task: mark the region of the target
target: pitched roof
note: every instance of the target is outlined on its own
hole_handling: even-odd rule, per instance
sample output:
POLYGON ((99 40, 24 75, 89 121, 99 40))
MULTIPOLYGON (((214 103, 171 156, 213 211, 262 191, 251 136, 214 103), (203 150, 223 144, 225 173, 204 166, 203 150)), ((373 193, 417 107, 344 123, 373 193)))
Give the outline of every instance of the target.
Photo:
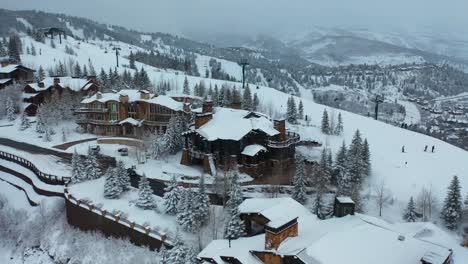
POLYGON ((110 101, 119 101, 120 96, 128 96, 129 102, 146 102, 151 104, 155 104, 163 106, 175 111, 183 111, 184 107, 184 103, 175 100, 170 97, 165 95, 161 95, 155 96, 154 94, 150 94, 149 97, 151 99, 141 99, 140 92, 142 91, 129 89, 125 89, 114 93, 113 92, 109 93, 100 93, 101 98, 98 99, 98 95, 96 94, 83 100, 80 102, 85 104, 90 103, 97 101, 103 103, 110 101))
POLYGON ((267 150, 264 146, 257 144, 252 144, 254 145, 249 145, 245 147, 241 154, 248 156, 252 156, 252 157, 259 153, 259 152, 263 151, 267 151, 267 150))
POLYGON ((17 64, 9 64, 3 67, 0 67, 0 73, 10 73, 18 69, 21 69, 29 71, 35 71, 31 69, 21 65, 17 64))
POLYGON ((233 140, 238 141, 253 130, 258 130, 263 132, 270 136, 273 136, 279 133, 273 126, 273 124, 269 118, 263 115, 253 115, 248 111, 229 108, 215 107, 214 109, 213 118, 207 123, 196 130, 197 133, 205 138, 209 141, 214 141, 219 139, 224 140, 233 140))
POLYGON ((39 87, 39 83, 32 83, 28 84, 30 87, 39 92, 39 91, 43 91, 48 89, 52 86, 54 85, 54 80, 55 78, 59 78, 60 80, 59 85, 63 88, 68 88, 72 90, 77 92, 80 91, 85 91, 89 89, 93 84, 90 80, 81 78, 65 77, 64 77, 48 77, 43 80, 40 82, 44 83, 44 87, 39 87))

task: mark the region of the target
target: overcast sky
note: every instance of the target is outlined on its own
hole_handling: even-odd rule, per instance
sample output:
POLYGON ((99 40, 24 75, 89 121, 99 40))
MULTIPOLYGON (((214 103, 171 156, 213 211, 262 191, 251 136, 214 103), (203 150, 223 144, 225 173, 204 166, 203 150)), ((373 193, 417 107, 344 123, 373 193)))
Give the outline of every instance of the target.
POLYGON ((399 29, 418 30, 442 32, 463 30, 468 24, 468 0, 166 0, 15 0, 0 0, 0 7, 10 9, 34 9, 67 14, 90 18, 105 23, 122 25, 131 28, 147 31, 157 31, 193 35, 201 32, 220 33, 240 33, 244 32, 250 34, 304 31, 312 26, 366 28, 377 30, 399 29))

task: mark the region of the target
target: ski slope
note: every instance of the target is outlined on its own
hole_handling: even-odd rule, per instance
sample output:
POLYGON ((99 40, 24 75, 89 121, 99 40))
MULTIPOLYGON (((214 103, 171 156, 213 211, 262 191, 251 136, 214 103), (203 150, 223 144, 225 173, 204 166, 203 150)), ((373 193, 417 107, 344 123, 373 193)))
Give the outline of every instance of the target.
MULTIPOLYGON (((370 146, 372 166, 372 175, 366 184, 366 191, 370 192, 375 184, 384 180, 398 202, 405 204, 411 196, 416 196, 422 187, 432 187, 440 203, 444 198, 446 189, 452 177, 457 174, 460 179, 463 194, 468 193, 468 152, 437 139, 389 125, 366 117, 328 107, 315 103, 310 96, 302 98, 304 106, 304 113, 311 118, 311 127, 299 126, 289 127, 301 134, 301 138, 317 140, 330 146, 334 155, 343 141, 349 144, 356 129, 360 130, 363 136, 368 139, 370 146), (343 117, 344 125, 344 136, 325 136, 319 130, 322 114, 325 107, 336 117, 340 111, 343 117), (423 152, 425 145, 435 146, 435 153, 423 152), (401 147, 405 145, 406 153, 401 152, 401 147)), ((38 56, 25 55, 21 57, 26 65, 36 68, 41 65, 45 68, 53 66, 59 60, 66 61, 71 58, 82 64, 87 64, 90 57, 97 72, 102 67, 107 70, 111 67, 115 67, 115 56, 110 48, 110 44, 118 44, 122 49, 122 57, 139 48, 128 44, 106 41, 98 41, 93 44, 81 42, 68 37, 61 46, 56 40, 57 49, 53 49, 47 44, 38 43, 27 37, 23 37, 24 48, 34 42, 37 51, 41 50, 42 55, 38 56), (73 47, 78 56, 64 54, 65 44, 73 47)), ((262 111, 274 117, 282 117, 286 111, 286 103, 289 95, 274 89, 261 86, 251 91, 259 96, 262 111)), ((181 94, 183 81, 185 77, 183 73, 170 70, 163 70, 136 62, 138 68, 144 67, 151 79, 156 83, 163 80, 171 82, 175 88, 172 92, 181 94)), ((240 83, 209 79, 192 76, 187 76, 191 88, 203 79, 207 86, 216 84, 220 86, 227 83, 231 86, 240 87, 240 83)), ((233 69, 228 73, 237 77, 238 73, 233 64, 224 69, 233 69)), ((128 60, 121 57, 119 71, 126 69, 122 65, 128 64, 128 60)), ((417 114, 413 113, 411 118, 414 123, 418 120, 417 114)))

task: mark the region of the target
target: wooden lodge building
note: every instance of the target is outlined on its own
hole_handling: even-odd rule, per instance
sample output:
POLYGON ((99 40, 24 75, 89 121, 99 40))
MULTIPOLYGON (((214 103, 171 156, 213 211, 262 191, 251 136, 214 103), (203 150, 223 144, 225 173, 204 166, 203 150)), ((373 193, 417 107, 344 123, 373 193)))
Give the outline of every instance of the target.
POLYGON ((181 95, 175 99, 183 100, 178 101, 169 96, 152 94, 148 91, 144 90, 122 90, 118 92, 102 93, 97 93, 82 101, 82 107, 75 113, 79 115, 77 122, 84 130, 97 135, 114 136, 121 136, 139 138, 148 132, 165 131, 171 117, 175 115, 190 116, 190 103, 181 102, 186 98, 180 99, 181 95))
MULTIPOLYGON (((340 209, 335 208, 335 212, 348 212, 342 217, 337 216, 326 220, 320 220, 303 206, 288 196, 283 198, 254 198, 245 200, 239 207, 240 216, 246 225, 246 236, 233 240, 214 240, 198 254, 198 259, 204 264, 332 264, 355 263, 404 264, 450 264, 452 260, 452 250, 440 245, 439 241, 430 241, 427 236, 419 239, 417 235, 406 237, 400 234, 405 233, 405 228, 400 225, 392 225, 374 217, 358 214, 354 215, 354 210, 340 209)), ((348 204, 351 200, 345 196, 336 200, 335 207, 343 206, 348 209, 348 204)), ((415 229, 421 229, 418 233, 426 230, 427 226, 422 226, 417 223, 407 223, 415 229)))
POLYGON ((15 83, 25 83, 32 82, 34 77, 34 70, 18 64, 11 63, 8 60, 0 62, 0 90, 7 86, 11 85, 15 83))
POLYGON ((37 113, 37 108, 43 103, 45 99, 56 93, 62 94, 64 91, 68 91, 73 96, 78 96, 79 98, 93 94, 99 91, 99 85, 96 80, 96 76, 89 76, 86 78, 64 77, 49 77, 37 83, 29 83, 25 85, 23 92, 23 99, 27 104, 24 110, 29 116, 33 116, 37 113))
POLYGON ((184 132, 185 146, 180 164, 188 165, 197 164, 203 166, 205 172, 215 175, 217 167, 226 170, 236 167, 258 180, 278 184, 282 183, 289 184, 294 168, 295 145, 299 142, 299 135, 286 130, 286 124, 284 120, 277 120, 273 121, 263 114, 233 108, 213 107, 212 101, 205 101, 201 109, 194 110, 195 120, 189 131, 184 132))

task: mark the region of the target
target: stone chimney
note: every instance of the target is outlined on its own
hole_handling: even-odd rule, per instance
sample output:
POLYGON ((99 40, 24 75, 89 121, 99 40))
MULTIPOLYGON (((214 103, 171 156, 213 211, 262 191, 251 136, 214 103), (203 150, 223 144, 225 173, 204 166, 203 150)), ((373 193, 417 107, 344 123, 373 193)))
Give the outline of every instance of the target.
POLYGON ((279 223, 275 222, 273 223, 269 222, 265 227, 265 250, 277 250, 283 241, 290 237, 298 237, 298 226, 297 217, 283 223, 279 223))
POLYGON ((195 117, 195 128, 197 129, 199 128, 210 121, 212 119, 213 115, 213 102, 210 100, 208 100, 204 102, 202 106, 202 113, 197 113, 195 117))
POLYGON ((150 98, 150 92, 146 90, 141 90, 139 91, 140 95, 140 99, 145 100, 149 100, 150 98))
POLYGON ((45 86, 44 82, 39 82, 38 85, 38 87, 42 88, 46 87, 45 86))
POLYGON ((58 77, 54 77, 54 85, 56 85, 60 83, 60 78, 58 77))
POLYGON ((97 79, 95 75, 88 75, 87 78, 87 80, 91 82, 96 84, 97 83, 97 79))
POLYGON ((278 136, 280 141, 285 141, 286 139, 286 124, 284 119, 282 120, 274 120, 274 127, 280 134, 278 136))
POLYGON ((187 113, 189 113, 191 111, 191 107, 189 106, 192 106, 188 103, 184 103, 183 107, 183 111, 187 113))
POLYGON ((119 99, 120 102, 123 103, 128 103, 129 101, 129 96, 126 94, 120 94, 119 99))

